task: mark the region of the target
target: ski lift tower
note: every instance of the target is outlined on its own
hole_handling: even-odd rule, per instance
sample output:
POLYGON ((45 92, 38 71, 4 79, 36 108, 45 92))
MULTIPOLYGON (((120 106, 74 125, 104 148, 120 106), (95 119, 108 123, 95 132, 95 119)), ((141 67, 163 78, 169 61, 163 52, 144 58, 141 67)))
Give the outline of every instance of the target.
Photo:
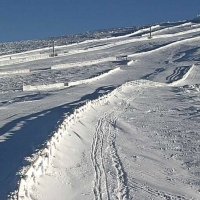
POLYGON ((153 38, 152 37, 152 30, 150 25, 150 34, 148 38, 149 39, 153 38))
POLYGON ((53 39, 53 54, 55 54, 55 41, 53 39))
POLYGON ((52 53, 48 56, 53 57, 58 56, 57 52, 56 54, 55 51, 55 42, 57 41, 53 40, 52 45, 52 53))

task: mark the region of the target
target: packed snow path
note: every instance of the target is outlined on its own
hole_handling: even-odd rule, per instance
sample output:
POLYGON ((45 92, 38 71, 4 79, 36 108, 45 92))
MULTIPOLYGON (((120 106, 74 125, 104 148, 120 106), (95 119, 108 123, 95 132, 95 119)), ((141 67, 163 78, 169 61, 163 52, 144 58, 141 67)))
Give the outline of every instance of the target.
MULTIPOLYGON (((39 149, 44 148, 43 144, 53 135, 66 116, 70 116, 74 109, 79 108, 89 100, 94 100, 110 91, 112 97, 100 105, 94 105, 88 109, 80 119, 67 128, 55 149, 45 175, 34 179, 33 183, 27 186, 29 193, 24 199, 70 199, 192 199, 199 199, 199 167, 198 163, 199 157, 199 123, 199 78, 200 46, 199 41, 200 25, 188 22, 157 25, 152 28, 153 39, 148 39, 148 29, 141 30, 129 35, 98 40, 86 41, 82 43, 57 48, 59 56, 54 58, 48 58, 49 49, 43 49, 1 57, 0 78, 0 153, 0 199, 5 200, 10 192, 18 188, 16 182, 26 174, 27 166, 37 158, 39 149), (58 83, 81 83, 72 87, 56 88, 51 87, 58 83), (93 78, 111 70, 121 68, 115 72, 95 81, 93 78), (114 58, 120 55, 127 55, 130 62, 124 61, 118 61, 114 58), (34 86, 39 90, 31 91, 23 91, 23 86, 34 86), (134 81, 129 85, 119 86, 129 81, 134 81), (42 84, 49 90, 40 90, 42 84), (116 93, 111 93, 116 87, 116 93)), ((10 197, 18 196, 16 190, 10 197)))

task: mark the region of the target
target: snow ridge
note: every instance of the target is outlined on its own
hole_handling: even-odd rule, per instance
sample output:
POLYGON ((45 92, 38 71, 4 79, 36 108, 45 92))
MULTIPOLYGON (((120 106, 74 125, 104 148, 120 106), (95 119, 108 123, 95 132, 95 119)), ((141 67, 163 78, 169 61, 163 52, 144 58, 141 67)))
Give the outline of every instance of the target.
POLYGON ((197 42, 200 38, 200 36, 198 36, 196 37, 184 39, 174 42, 171 43, 155 49, 145 52, 137 53, 135 53, 127 56, 131 58, 135 56, 141 56, 152 53, 162 50, 163 50, 170 47, 174 46, 178 44, 187 43, 187 42, 196 41, 197 39, 197 42))
MULTIPOLYGON (((44 148, 39 151, 35 156, 30 166, 24 167, 21 171, 20 180, 18 184, 19 185, 17 195, 18 200, 22 200, 30 195, 29 192, 31 187, 33 183, 37 181, 37 177, 43 176, 46 172, 51 160, 58 145, 64 134, 66 134, 67 127, 69 127, 73 124, 77 122, 79 118, 83 116, 87 109, 93 106, 101 106, 109 103, 109 98, 117 92, 123 90, 123 88, 132 85, 138 86, 141 85, 144 87, 158 86, 162 86, 163 84, 153 82, 145 80, 140 80, 136 81, 128 82, 119 87, 112 92, 100 97, 95 100, 86 102, 86 104, 79 108, 74 110, 72 114, 66 117, 62 123, 58 128, 53 134, 51 138, 44 144, 44 148)), ((103 158, 103 144, 105 139, 102 133, 106 134, 108 130, 109 132, 107 139, 107 143, 109 144, 110 153, 115 171, 116 169, 117 177, 118 189, 116 190, 116 194, 120 200, 124 200, 128 199, 128 189, 126 184, 125 175, 124 171, 115 147, 115 131, 113 132, 117 118, 126 108, 129 104, 128 102, 124 102, 124 107, 123 111, 117 110, 114 112, 112 111, 106 114, 105 114, 104 118, 99 120, 93 140, 91 152, 91 158, 94 168, 95 172, 94 189, 94 194, 97 199, 102 199, 101 192, 103 175, 105 183, 103 187, 107 190, 107 199, 109 199, 108 185, 105 170, 105 166, 103 158), (110 121, 107 119, 108 115, 114 120, 110 121), (117 116, 112 114, 118 112, 117 116)), ((10 197, 10 199, 14 199, 17 197, 15 195, 10 197)), ((134 99, 130 99, 131 102, 134 99)))
MULTIPOLYGON (((67 116, 56 132, 54 132, 53 136, 47 141, 42 150, 38 152, 36 156, 38 158, 28 167, 27 167, 21 175, 21 178, 19 182, 18 196, 18 200, 22 200, 26 197, 29 197, 29 192, 31 185, 35 182, 37 177, 44 175, 47 169, 54 152, 56 148, 56 145, 58 145, 60 140, 62 137, 66 132, 66 128, 77 121, 92 104, 95 105, 101 105, 105 103, 110 95, 110 94, 103 96, 93 101, 89 101, 83 106, 79 108, 74 110, 74 111, 71 115, 67 116)), ((15 196, 10 198, 11 199, 15 199, 15 196)))

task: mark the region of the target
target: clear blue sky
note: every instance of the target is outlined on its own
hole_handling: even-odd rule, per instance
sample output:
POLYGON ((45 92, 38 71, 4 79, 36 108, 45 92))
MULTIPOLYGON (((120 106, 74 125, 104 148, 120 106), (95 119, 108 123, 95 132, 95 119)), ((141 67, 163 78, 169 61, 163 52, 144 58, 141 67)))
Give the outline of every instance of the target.
POLYGON ((194 18, 197 14, 200 14, 200 0, 0 0, 0 42, 15 41, 31 39, 40 39, 52 36, 58 36, 77 33, 82 33, 86 31, 108 28, 142 25, 161 22, 182 20, 194 18))

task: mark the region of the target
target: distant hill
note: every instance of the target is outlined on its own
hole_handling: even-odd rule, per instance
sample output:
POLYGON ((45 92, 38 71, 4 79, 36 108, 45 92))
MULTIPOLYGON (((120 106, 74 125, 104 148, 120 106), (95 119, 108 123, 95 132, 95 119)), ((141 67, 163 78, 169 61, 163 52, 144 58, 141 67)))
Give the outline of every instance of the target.
POLYGON ((196 15, 198 16, 192 20, 192 22, 199 23, 200 23, 200 15, 196 15))
POLYGON ((94 39, 98 39, 107 37, 109 38, 110 37, 124 35, 131 33, 141 28, 146 27, 144 26, 133 26, 135 27, 116 28, 106 29, 94 31, 90 31, 80 34, 76 34, 63 36, 53 37, 48 38, 39 40, 30 40, 14 42, 0 43, 0 55, 5 55, 9 54, 18 53, 31 50, 48 47, 52 46, 52 41, 55 40, 56 42, 56 46, 66 45, 69 44, 81 42, 87 40, 94 39))

